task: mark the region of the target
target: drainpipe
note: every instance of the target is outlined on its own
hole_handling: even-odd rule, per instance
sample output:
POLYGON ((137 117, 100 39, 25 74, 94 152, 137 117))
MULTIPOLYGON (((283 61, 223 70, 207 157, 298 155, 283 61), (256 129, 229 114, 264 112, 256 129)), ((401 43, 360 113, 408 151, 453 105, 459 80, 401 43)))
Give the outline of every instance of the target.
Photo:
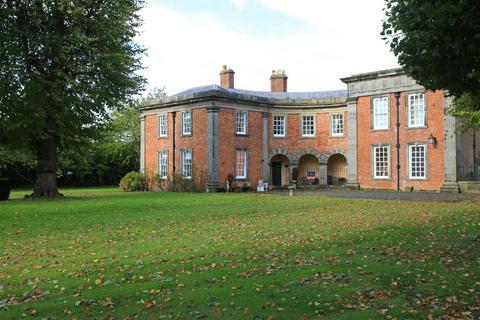
POLYGON ((396 131, 397 135, 396 140, 396 144, 397 164, 396 168, 397 170, 397 191, 400 191, 400 168, 401 170, 400 161, 400 113, 399 109, 400 103, 400 92, 394 92, 396 107, 396 131))
POLYGON ((172 137, 173 150, 172 154, 173 158, 173 171, 172 178, 173 192, 175 192, 176 176, 176 158, 175 154, 176 148, 176 112, 174 112, 176 111, 172 112, 172 128, 173 132, 172 137))

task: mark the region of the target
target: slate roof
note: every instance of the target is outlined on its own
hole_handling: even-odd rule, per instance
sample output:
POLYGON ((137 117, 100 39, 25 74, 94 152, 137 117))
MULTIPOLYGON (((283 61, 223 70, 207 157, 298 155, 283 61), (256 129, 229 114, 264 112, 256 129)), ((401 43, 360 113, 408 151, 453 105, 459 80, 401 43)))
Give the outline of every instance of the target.
POLYGON ((222 87, 216 84, 212 84, 214 85, 209 85, 192 88, 181 92, 176 94, 170 97, 178 97, 190 94, 194 94, 199 93, 210 91, 219 91, 230 92, 242 95, 252 96, 273 99, 299 99, 304 100, 315 99, 336 98, 347 97, 347 90, 316 91, 310 92, 273 92, 261 91, 238 89, 231 89, 222 87))
POLYGON ((320 91, 310 92, 272 92, 225 88, 216 84, 203 86, 196 87, 183 91, 169 97, 163 101, 150 101, 141 107, 141 109, 147 109, 157 107, 162 107, 177 104, 187 103, 194 100, 213 98, 221 98, 236 101, 246 101, 251 103, 288 105, 292 106, 297 105, 312 105, 336 103, 345 103, 347 96, 347 90, 320 91))

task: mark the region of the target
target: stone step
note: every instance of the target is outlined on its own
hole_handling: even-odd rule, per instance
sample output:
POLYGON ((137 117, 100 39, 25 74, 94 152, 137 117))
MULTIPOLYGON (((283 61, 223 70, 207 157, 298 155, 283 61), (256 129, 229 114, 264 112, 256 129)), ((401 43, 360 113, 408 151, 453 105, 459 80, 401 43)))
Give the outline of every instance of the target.
POLYGON ((462 192, 469 193, 480 193, 480 181, 459 181, 458 183, 460 187, 462 192))

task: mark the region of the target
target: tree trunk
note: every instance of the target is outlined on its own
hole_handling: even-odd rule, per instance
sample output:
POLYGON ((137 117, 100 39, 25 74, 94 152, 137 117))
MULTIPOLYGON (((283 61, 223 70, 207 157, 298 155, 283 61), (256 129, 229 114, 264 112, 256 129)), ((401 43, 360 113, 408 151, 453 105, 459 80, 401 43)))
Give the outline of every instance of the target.
POLYGON ((64 196, 58 192, 56 172, 58 168, 57 149, 57 142, 55 138, 48 138, 38 142, 36 147, 37 165, 37 177, 33 193, 27 197, 36 198, 58 198, 64 196))

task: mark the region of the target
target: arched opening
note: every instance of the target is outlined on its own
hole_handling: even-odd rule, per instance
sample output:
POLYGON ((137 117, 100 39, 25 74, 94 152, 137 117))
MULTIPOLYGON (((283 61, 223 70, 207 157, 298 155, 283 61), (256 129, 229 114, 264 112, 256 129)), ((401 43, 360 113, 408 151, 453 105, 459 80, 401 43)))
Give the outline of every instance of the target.
POLYGON ((284 155, 279 154, 271 157, 271 176, 272 186, 278 187, 283 186, 288 186, 290 180, 289 173, 289 159, 284 155))
POLYGON ((330 185, 342 185, 346 184, 347 180, 347 161, 345 157, 341 154, 334 154, 328 159, 327 166, 327 183, 330 185))
POLYGON ((299 184, 306 185, 312 185, 319 184, 320 174, 319 163, 317 158, 313 155, 308 154, 303 156, 299 159, 298 174, 298 178, 299 184))

